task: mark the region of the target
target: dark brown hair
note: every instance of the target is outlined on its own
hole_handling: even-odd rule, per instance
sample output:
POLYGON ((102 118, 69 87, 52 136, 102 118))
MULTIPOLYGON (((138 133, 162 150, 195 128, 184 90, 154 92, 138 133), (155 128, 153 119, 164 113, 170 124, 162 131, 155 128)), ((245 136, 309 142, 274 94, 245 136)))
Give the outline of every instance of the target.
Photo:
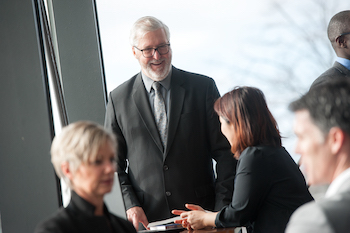
POLYGON ((281 146, 281 138, 276 121, 269 110, 267 106, 263 92, 257 88, 249 87, 237 87, 227 93, 216 101, 214 105, 214 109, 218 115, 225 119, 229 124, 233 124, 235 139, 232 143, 231 148, 232 153, 234 153, 236 158, 238 159, 243 150, 251 146, 265 145, 272 146, 281 146))

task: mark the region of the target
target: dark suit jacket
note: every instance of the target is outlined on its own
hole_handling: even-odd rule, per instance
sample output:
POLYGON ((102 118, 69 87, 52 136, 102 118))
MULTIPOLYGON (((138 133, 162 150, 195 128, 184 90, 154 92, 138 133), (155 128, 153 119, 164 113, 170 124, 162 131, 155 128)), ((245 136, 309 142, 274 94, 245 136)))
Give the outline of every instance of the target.
POLYGON ((71 202, 69 204, 66 208, 61 208, 53 215, 47 219, 38 224, 35 230, 35 233, 97 233, 95 232, 104 233, 136 233, 135 229, 131 223, 112 214, 108 212, 107 206, 104 206, 104 216, 94 216, 95 207, 76 194, 75 192, 72 192, 71 202))
POLYGON ((250 231, 255 233, 264 232, 282 233, 285 229, 288 221, 292 213, 300 206, 305 203, 314 200, 309 192, 304 178, 298 166, 283 147, 279 147, 257 146, 258 147, 249 147, 244 150, 240 156, 237 166, 237 172, 235 180, 235 191, 230 205, 222 209, 218 214, 215 223, 217 227, 230 227, 247 226, 250 231))
POLYGON ((335 62, 333 66, 318 77, 312 84, 310 88, 310 89, 320 84, 325 83, 330 81, 345 78, 349 78, 350 80, 350 70, 349 70, 338 62, 335 62))
POLYGON ((184 209, 184 203, 190 203, 199 204, 208 209, 220 208, 231 201, 236 162, 231 153, 229 144, 220 131, 220 124, 217 116, 213 110, 214 101, 220 96, 214 81, 210 78, 200 75, 186 72, 172 67, 170 107, 167 147, 164 153, 147 94, 140 74, 136 75, 110 93, 106 112, 105 127, 112 130, 117 135, 118 143, 118 172, 125 203, 127 209, 136 206, 141 206, 144 210, 149 221, 153 221, 172 217, 171 210, 176 209, 184 209), (212 157, 217 161, 217 179, 215 179, 212 164, 212 157))

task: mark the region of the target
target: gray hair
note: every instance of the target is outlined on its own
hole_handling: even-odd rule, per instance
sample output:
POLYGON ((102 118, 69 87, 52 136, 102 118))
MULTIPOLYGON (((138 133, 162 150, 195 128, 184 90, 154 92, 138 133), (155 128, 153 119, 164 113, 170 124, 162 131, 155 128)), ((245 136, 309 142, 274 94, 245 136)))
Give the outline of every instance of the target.
POLYGON ((316 126, 320 129, 324 136, 328 135, 330 129, 334 127, 338 127, 347 134, 350 135, 350 82, 344 78, 340 80, 332 81, 322 84, 318 85, 311 89, 304 95, 299 99, 293 102, 289 106, 290 110, 294 112, 302 110, 306 110, 309 112, 311 119, 316 126))
POLYGON ((117 149, 117 143, 114 134, 109 132, 101 126, 95 123, 87 121, 79 121, 64 127, 60 133, 54 139, 51 146, 51 161, 58 177, 63 179, 71 189, 72 188, 71 181, 63 174, 61 167, 62 163, 68 162, 70 171, 75 172, 82 163, 87 163, 92 160, 96 159, 97 154, 100 147, 102 145, 106 142, 110 142, 113 147, 117 149))
POLYGON ((130 32, 130 38, 129 38, 131 46, 138 46, 139 39, 143 37, 146 33, 157 30, 160 28, 163 28, 165 32, 168 42, 170 42, 170 32, 168 27, 161 21, 154 17, 150 16, 146 16, 139 19, 134 23, 132 28, 130 32))

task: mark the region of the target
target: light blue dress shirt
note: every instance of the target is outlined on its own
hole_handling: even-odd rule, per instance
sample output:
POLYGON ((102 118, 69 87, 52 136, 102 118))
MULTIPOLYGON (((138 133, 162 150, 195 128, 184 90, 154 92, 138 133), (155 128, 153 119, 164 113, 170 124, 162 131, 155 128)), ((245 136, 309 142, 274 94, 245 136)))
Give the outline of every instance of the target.
POLYGON ((344 58, 338 57, 337 56, 336 61, 342 65, 349 70, 350 70, 350 60, 344 58))

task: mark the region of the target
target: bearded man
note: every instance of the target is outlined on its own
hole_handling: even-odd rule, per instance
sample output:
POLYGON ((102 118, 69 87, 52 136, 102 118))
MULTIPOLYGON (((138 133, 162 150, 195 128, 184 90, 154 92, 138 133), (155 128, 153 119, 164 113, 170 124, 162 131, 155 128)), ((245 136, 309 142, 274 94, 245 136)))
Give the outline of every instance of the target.
POLYGON ((133 54, 140 64, 141 72, 119 86, 110 93, 106 111, 105 126, 116 134, 118 141, 118 173, 127 214, 129 220, 138 230, 140 222, 146 227, 148 222, 166 219, 172 217, 171 209, 184 209, 185 203, 195 203, 208 210, 218 210, 231 202, 233 190, 233 183, 237 162, 230 151, 230 145, 220 130, 220 122, 213 109, 214 102, 220 95, 213 79, 202 75, 191 73, 175 68, 172 64, 172 51, 170 43, 170 35, 168 27, 159 20, 153 17, 147 16, 136 21, 132 28, 130 38, 133 54), (216 175, 213 166, 213 158, 216 162, 216 175))

